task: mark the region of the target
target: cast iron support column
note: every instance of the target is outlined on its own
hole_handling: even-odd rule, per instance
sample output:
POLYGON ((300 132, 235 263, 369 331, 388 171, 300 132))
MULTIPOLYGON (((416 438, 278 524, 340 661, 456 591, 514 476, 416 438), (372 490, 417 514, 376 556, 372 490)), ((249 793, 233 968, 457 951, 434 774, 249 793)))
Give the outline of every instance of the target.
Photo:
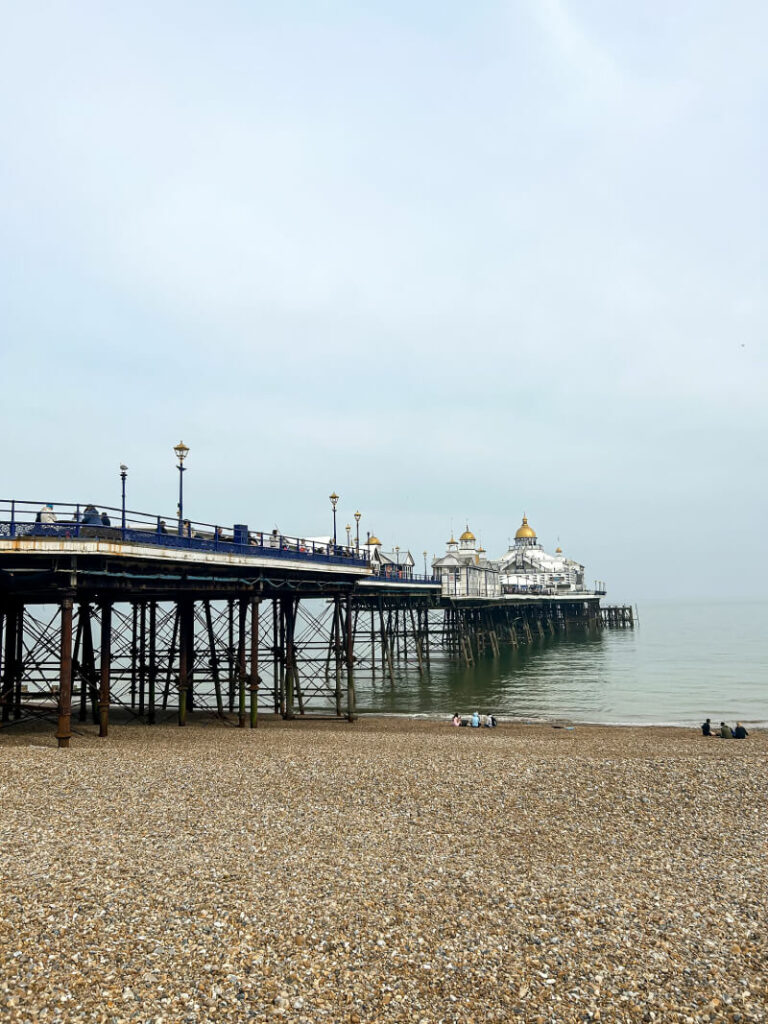
POLYGON ((250 728, 256 728, 258 724, 258 692, 260 679, 259 674, 259 614, 260 598, 254 598, 251 602, 251 641, 250 664, 250 728))
POLYGON ((100 681, 99 698, 99 722, 100 726, 99 737, 106 737, 108 733, 109 710, 110 700, 111 645, 112 605, 110 601, 105 601, 102 606, 101 625, 100 681))
POLYGON ((246 631, 248 604, 247 599, 240 599, 239 606, 238 661, 238 728, 245 728, 246 722, 246 680, 247 672, 246 631))
POLYGON ((190 649, 189 636, 191 629, 191 617, 193 613, 193 607, 189 599, 184 598, 179 603, 179 678, 178 683, 179 699, 178 722, 180 727, 186 726, 187 712, 187 694, 189 683, 189 653, 190 649))
POLYGON ((153 600, 149 604, 149 655, 148 678, 148 724, 155 724, 155 711, 157 668, 157 638, 156 634, 157 624, 156 620, 157 614, 157 601, 153 600))
POLYGON ((61 603, 60 661, 58 715, 58 729, 56 734, 59 748, 68 748, 71 736, 71 697, 72 675, 72 639, 73 601, 72 597, 65 597, 61 603))
POLYGON ((346 649, 347 675, 348 721, 352 722, 356 720, 356 700, 354 674, 354 634, 351 592, 346 595, 346 649))
POLYGON ((2 723, 9 721, 11 709, 15 671, 16 641, 16 634, 18 622, 18 615, 16 605, 8 603, 5 608, 6 623, 5 636, 5 646, 2 685, 2 723))

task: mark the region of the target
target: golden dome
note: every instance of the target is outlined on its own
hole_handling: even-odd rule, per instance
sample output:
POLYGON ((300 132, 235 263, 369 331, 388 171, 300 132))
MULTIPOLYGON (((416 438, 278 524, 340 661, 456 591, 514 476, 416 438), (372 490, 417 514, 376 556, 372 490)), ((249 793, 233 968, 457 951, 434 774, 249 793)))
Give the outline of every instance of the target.
POLYGON ((447 545, 454 545, 457 543, 452 534, 451 537, 447 543, 447 545))
POLYGON ((562 548, 558 546, 556 549, 556 554, 562 554, 562 548))
POLYGON ((529 525, 526 517, 524 514, 521 526, 518 529, 515 535, 515 539, 536 538, 536 533, 529 525))
POLYGON ((469 530, 468 523, 466 529, 461 535, 459 539, 463 542, 466 541, 476 541, 475 535, 469 530))
POLYGON ((375 536, 370 536, 367 543, 372 546, 375 545, 381 546, 381 541, 375 536))

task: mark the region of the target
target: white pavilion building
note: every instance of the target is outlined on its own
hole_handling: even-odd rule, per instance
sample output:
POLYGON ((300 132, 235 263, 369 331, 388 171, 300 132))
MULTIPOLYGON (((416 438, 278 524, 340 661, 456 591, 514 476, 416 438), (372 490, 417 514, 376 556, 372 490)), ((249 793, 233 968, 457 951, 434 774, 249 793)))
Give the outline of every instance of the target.
POLYGON ((506 594, 535 593, 557 594, 584 590, 584 566, 572 559, 566 557, 559 546, 553 555, 546 552, 539 542, 536 534, 524 514, 522 522, 515 535, 514 542, 498 562, 502 592, 506 594))
POLYGON ((476 538, 467 525, 457 542, 452 535, 447 544, 446 554, 440 558, 435 558, 432 563, 433 574, 441 583, 441 591, 444 596, 455 597, 497 597, 502 594, 498 566, 487 559, 485 549, 479 546, 476 538))

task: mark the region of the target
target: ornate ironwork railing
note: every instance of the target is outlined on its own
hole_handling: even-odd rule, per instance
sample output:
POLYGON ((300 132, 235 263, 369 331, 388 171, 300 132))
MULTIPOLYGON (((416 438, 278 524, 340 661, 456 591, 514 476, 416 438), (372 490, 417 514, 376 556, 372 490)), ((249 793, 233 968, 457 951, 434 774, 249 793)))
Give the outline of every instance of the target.
POLYGON ((154 515, 111 507, 66 503, 47 503, 0 499, 0 540, 19 537, 95 540, 105 540, 173 549, 296 560, 349 566, 356 569, 371 568, 367 555, 354 548, 285 535, 276 530, 263 532, 250 530, 244 523, 229 527, 154 515))

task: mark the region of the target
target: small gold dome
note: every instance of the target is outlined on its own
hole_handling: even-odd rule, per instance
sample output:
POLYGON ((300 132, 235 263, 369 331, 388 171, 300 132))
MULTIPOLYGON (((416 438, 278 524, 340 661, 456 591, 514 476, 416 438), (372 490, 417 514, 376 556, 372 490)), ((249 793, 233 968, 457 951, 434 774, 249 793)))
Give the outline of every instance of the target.
POLYGON ((461 534, 460 539, 461 542, 467 541, 475 541, 476 539, 474 534, 470 530, 467 523, 466 531, 461 534))
POLYGON ((381 547, 381 542, 375 535, 370 537, 367 543, 372 546, 376 545, 381 547))
POLYGON ((562 548, 558 546, 556 549, 556 554, 562 554, 562 548))
POLYGON ((454 545, 457 543, 452 534, 451 537, 447 543, 447 545, 454 545))
POLYGON ((525 539, 536 538, 537 536, 534 530, 529 525, 526 517, 524 514, 521 526, 516 530, 515 539, 525 539))

